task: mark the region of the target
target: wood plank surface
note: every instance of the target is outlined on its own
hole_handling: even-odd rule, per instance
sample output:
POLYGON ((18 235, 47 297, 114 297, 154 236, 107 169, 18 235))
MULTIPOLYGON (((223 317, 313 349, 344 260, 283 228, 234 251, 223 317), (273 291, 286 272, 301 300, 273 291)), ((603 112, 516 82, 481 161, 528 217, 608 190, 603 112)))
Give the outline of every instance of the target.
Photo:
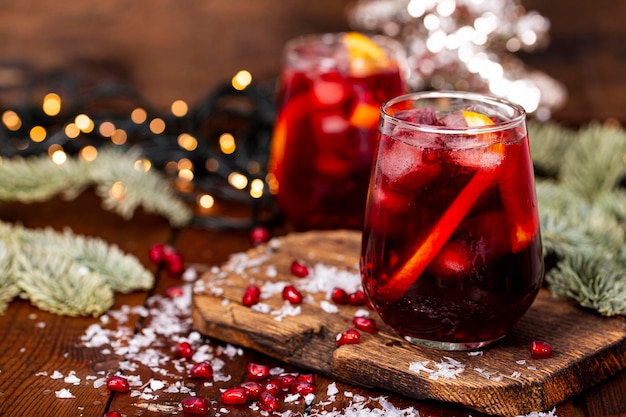
POLYGON ((254 349, 282 361, 318 372, 341 381, 392 391, 415 399, 428 399, 459 404, 484 413, 512 416, 547 410, 611 377, 626 366, 626 325, 623 318, 603 318, 564 301, 552 298, 547 290, 542 290, 529 312, 505 339, 475 355, 464 352, 443 352, 410 345, 377 320, 380 328, 377 335, 362 333, 362 343, 336 347, 336 335, 350 327, 352 317, 363 307, 341 306, 337 313, 329 313, 320 306, 326 298, 324 290, 308 292, 309 301, 302 304, 300 313, 290 317, 280 294, 274 294, 261 302, 268 307, 266 311, 256 311, 241 304, 244 289, 252 282, 262 287, 266 283, 303 285, 303 281, 293 276, 289 270, 292 260, 303 260, 316 275, 318 266, 336 268, 337 286, 342 286, 341 277, 356 276, 361 234, 349 231, 293 233, 277 239, 268 244, 234 256, 226 264, 205 273, 196 284, 193 297, 192 314, 195 326, 204 334, 217 339, 254 349), (554 350, 553 358, 540 360, 530 358, 528 345, 533 338, 549 341, 554 350), (459 371, 454 378, 448 378, 436 371, 441 365, 459 371), (409 371, 410 364, 419 364, 426 368, 419 372, 409 371))

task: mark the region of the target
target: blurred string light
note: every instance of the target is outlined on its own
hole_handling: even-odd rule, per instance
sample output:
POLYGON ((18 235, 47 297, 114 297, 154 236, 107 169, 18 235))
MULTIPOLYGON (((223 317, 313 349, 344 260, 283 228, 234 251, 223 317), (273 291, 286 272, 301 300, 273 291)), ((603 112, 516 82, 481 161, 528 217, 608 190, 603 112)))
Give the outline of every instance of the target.
POLYGON ((411 89, 437 89, 469 90, 492 94, 516 102, 539 119, 545 120, 551 117, 552 111, 562 106, 566 98, 566 91, 562 84, 543 73, 529 69, 514 54, 519 51, 532 52, 548 44, 549 20, 534 11, 527 12, 517 0, 359 0, 353 4, 348 13, 351 26, 358 30, 378 32, 399 39, 407 50, 411 74, 411 89))
MULTIPOLYGON (((158 169, 168 176, 182 197, 196 206, 198 215, 194 220, 201 225, 220 228, 248 228, 260 223, 269 223, 278 217, 266 183, 266 168, 274 116, 273 85, 253 86, 251 73, 243 69, 234 75, 229 83, 219 86, 193 109, 185 100, 174 100, 165 115, 150 108, 135 91, 116 84, 100 85, 92 94, 85 92, 52 90, 43 94, 43 98, 29 97, 28 103, 19 103, 11 108, 1 109, 0 140, 0 162, 7 157, 47 154, 55 164, 63 165, 72 154, 86 161, 96 160, 101 146, 115 146, 124 149, 140 150, 134 168, 141 171, 158 169), (219 201, 237 202, 252 209, 249 217, 219 217, 213 210, 219 201), (120 114, 119 106, 108 103, 109 98, 112 103, 122 99, 133 103, 126 112, 120 114)), ((120 200, 126 198, 126 189, 123 182, 115 182, 109 191, 111 197, 120 200)), ((39 84, 42 77, 33 77, 33 84, 27 87, 28 92, 39 91, 49 86, 39 84)), ((76 82, 71 73, 67 73, 67 86, 76 82)))

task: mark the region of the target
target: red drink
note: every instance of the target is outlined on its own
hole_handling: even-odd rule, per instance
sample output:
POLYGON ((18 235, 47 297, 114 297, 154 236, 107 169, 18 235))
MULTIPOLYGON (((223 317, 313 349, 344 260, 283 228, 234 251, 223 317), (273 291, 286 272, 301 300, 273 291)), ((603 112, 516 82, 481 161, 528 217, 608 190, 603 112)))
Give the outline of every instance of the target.
POLYGON ((387 100, 405 92, 398 61, 401 48, 387 38, 369 38, 357 33, 314 35, 294 40, 286 45, 278 102, 279 111, 272 140, 270 164, 270 187, 280 208, 294 228, 300 230, 314 229, 361 228, 362 224, 369 177, 377 133, 380 106, 387 100))
POLYGON ((541 285, 543 274, 543 261, 533 172, 523 110, 518 106, 499 100, 473 94, 432 92, 405 96, 392 100, 383 107, 379 143, 373 168, 364 230, 361 266, 364 288, 372 304, 384 321, 411 342, 441 349, 454 350, 478 348, 505 336, 530 307, 541 285))

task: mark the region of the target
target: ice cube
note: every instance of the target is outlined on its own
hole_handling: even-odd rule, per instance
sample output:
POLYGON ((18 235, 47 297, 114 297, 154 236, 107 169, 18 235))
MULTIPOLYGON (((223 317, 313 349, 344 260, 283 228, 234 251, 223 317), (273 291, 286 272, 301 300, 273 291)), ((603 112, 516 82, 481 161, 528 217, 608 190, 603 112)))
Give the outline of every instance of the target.
POLYGON ((414 124, 436 126, 441 125, 441 123, 438 119, 436 112, 433 108, 415 108, 413 109, 403 110, 396 113, 394 115, 395 118, 409 122, 414 124))
POLYGON ((502 165, 505 155, 505 145, 497 143, 491 144, 478 143, 476 146, 470 147, 462 147, 450 150, 450 154, 451 158, 456 164, 474 169, 488 170, 492 170, 502 165))

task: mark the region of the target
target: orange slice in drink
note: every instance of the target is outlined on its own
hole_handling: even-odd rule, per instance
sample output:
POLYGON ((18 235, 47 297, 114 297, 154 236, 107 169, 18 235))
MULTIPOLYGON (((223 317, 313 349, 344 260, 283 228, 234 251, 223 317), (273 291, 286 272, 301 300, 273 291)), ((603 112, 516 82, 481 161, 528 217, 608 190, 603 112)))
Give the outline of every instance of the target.
POLYGON ((466 110, 462 110, 462 114, 468 127, 477 127, 490 125, 494 124, 493 120, 487 116, 481 113, 466 110))
POLYGON ((359 32, 349 32, 344 35, 343 40, 348 52, 350 63, 350 70, 353 75, 366 75, 375 71, 380 68, 388 67, 390 63, 389 57, 384 49, 369 37, 359 32))

